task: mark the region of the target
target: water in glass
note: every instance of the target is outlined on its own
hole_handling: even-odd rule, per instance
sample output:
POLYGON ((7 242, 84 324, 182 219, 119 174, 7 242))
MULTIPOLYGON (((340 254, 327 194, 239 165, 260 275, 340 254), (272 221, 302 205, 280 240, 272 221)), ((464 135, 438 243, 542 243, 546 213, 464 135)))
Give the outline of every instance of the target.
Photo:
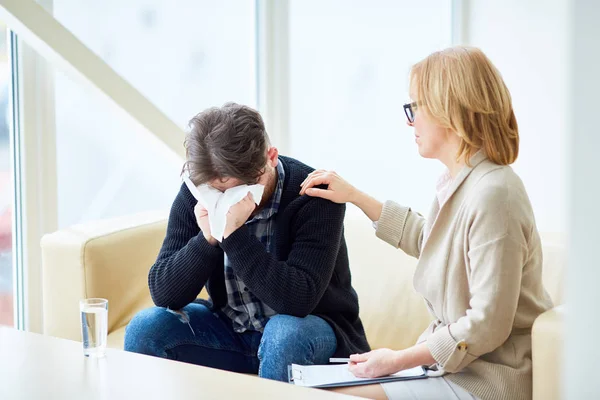
POLYGON ((107 339, 107 322, 108 312, 107 301, 103 299, 88 299, 82 301, 80 305, 83 347, 85 356, 100 357, 104 356, 107 339))

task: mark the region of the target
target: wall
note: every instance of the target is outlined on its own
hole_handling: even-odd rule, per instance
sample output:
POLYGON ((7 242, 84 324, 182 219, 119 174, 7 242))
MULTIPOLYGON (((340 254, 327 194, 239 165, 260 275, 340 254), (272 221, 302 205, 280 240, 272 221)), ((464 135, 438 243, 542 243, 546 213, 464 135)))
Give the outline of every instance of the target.
POLYGON ((565 361, 566 399, 600 399, 600 383, 596 368, 589 366, 600 358, 600 346, 594 344, 600 329, 598 316, 600 272, 598 254, 600 215, 600 188, 598 174, 598 150, 600 146, 600 136, 598 132, 598 114, 600 83, 598 76, 600 69, 600 3, 596 1, 583 1, 573 0, 569 14, 571 28, 569 33, 571 49, 569 56, 569 90, 568 94, 570 117, 568 121, 569 127, 568 182, 569 204, 568 209, 569 267, 567 271, 567 293, 568 305, 566 319, 565 361))
POLYGON ((568 0, 506 0, 501 1, 466 1, 468 11, 467 22, 467 39, 470 44, 481 48, 495 64, 502 74, 513 98, 513 103, 520 130, 521 143, 519 158, 514 167, 524 181, 534 208, 539 230, 545 232, 564 232, 566 228, 566 143, 569 133, 567 126, 567 83, 568 57, 567 20, 568 0))
MULTIPOLYGON (((439 161, 423 159, 419 156, 414 136, 414 129, 407 125, 402 105, 410 101, 408 90, 408 75, 412 65, 432 52, 451 45, 451 2, 446 0, 425 0, 416 2, 409 0, 348 1, 292 0, 290 8, 290 154, 316 168, 335 170, 354 185, 382 201, 392 199, 426 214, 432 202, 437 178, 444 169, 439 161)), ((350 206, 347 213, 361 213, 355 208, 350 206)))

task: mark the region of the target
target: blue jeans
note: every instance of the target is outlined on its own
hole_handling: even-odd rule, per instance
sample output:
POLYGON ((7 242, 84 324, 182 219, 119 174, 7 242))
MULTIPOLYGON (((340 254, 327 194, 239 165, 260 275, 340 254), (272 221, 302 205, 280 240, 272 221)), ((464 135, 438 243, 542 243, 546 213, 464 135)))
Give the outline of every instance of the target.
POLYGON ((139 312, 127 326, 125 337, 125 350, 138 353, 150 355, 236 372, 257 374, 261 377, 288 382, 287 366, 292 363, 307 365, 316 364, 326 364, 336 350, 337 342, 333 329, 326 321, 316 316, 310 315, 304 318, 282 315, 273 316, 268 322, 263 333, 252 331, 237 333, 233 330, 232 321, 222 312, 212 312, 202 304, 192 303, 177 312, 164 308, 154 307, 139 312))

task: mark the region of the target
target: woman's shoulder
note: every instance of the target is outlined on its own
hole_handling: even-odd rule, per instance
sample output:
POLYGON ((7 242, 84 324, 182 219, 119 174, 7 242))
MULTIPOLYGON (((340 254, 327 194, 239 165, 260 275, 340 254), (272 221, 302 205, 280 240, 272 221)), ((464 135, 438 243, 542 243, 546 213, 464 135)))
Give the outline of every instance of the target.
POLYGON ((475 218, 487 220, 494 220, 501 225, 514 224, 531 228, 535 225, 534 213, 525 187, 521 179, 512 167, 499 165, 486 161, 472 171, 474 181, 469 186, 468 200, 465 204, 469 214, 475 218))
POLYGON ((511 166, 495 164, 486 160, 477 166, 472 173, 472 182, 470 186, 470 190, 472 197, 480 202, 496 204, 499 202, 512 201, 524 202, 529 203, 529 201, 525 187, 521 179, 511 166))

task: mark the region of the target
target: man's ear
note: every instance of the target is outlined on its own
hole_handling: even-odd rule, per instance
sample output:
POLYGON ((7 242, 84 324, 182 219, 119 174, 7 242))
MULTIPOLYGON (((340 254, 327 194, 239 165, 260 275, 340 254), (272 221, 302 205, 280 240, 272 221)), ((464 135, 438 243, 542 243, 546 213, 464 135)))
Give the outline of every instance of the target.
POLYGON ((277 166, 278 162, 278 151, 276 147, 270 147, 267 151, 268 163, 271 167, 275 168, 277 166))

